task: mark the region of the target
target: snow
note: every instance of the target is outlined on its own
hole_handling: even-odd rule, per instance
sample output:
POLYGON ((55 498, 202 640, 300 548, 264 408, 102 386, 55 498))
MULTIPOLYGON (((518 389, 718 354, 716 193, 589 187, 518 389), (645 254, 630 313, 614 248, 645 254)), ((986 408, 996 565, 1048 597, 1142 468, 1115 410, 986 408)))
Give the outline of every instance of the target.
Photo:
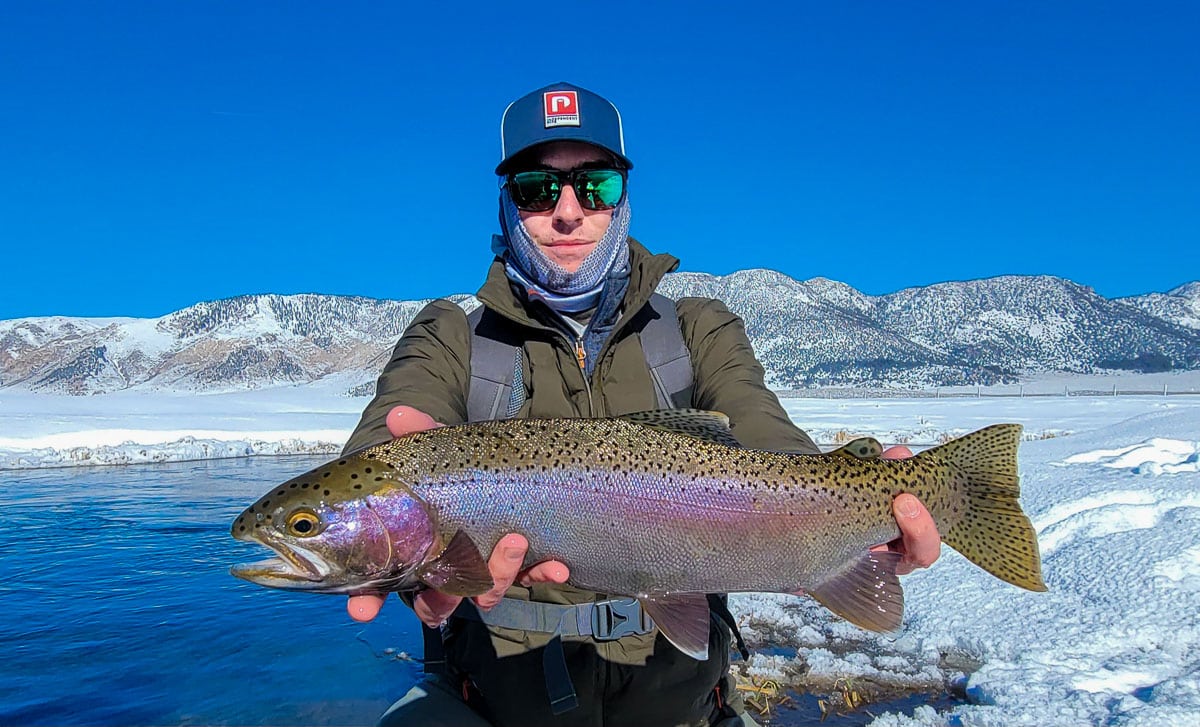
POLYGON ((1066 464, 1085 463, 1097 463, 1103 466, 1125 469, 1152 474, 1188 472, 1197 472, 1200 467, 1200 448, 1193 442, 1162 438, 1153 438, 1146 442, 1115 449, 1104 449, 1072 455, 1065 460, 1066 464))
MULTIPOLYGON (((870 704, 876 727, 931 725, 1190 725, 1200 722, 1200 536, 1200 395, 850 399, 782 399, 791 417, 827 446, 846 436, 870 435, 890 443, 905 441, 917 449, 994 422, 1023 423, 1028 438, 1021 446, 1022 505, 1038 532, 1048 593, 1030 593, 999 581, 947 547, 934 567, 903 577, 907 612, 900 632, 874 635, 843 622, 809 599, 773 594, 736 594, 730 604, 751 644, 763 647, 746 666, 748 673, 827 695, 838 679, 914 693, 953 690, 966 695, 966 702, 941 711, 925 705, 885 714, 870 704)), ((52 396, 0 390, 0 467, 36 467, 337 449, 355 425, 367 399, 345 398, 346 381, 211 395, 127 393, 87 397, 52 396)), ((1128 377, 1096 388, 1147 391, 1163 386, 1128 377)))
POLYGON ((49 395, 11 389, 0 390, 0 469, 179 461, 267 454, 332 453, 339 451, 358 421, 368 399, 343 396, 352 379, 332 375, 314 385, 207 394, 131 391, 85 397, 49 395))

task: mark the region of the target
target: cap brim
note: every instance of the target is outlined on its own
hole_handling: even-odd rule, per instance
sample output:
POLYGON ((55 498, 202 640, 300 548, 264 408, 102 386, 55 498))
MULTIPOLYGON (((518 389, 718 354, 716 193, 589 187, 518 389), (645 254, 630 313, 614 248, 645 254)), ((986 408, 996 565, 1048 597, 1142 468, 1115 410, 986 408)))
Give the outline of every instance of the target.
POLYGON ((495 168, 495 174, 502 176, 510 172, 510 165, 517 160, 527 152, 540 146, 558 141, 573 141, 590 145, 599 149, 610 155, 621 164, 624 169, 633 169, 633 163, 627 157, 612 150, 601 144, 584 139, 574 138, 563 138, 539 141, 528 145, 511 154, 495 168))

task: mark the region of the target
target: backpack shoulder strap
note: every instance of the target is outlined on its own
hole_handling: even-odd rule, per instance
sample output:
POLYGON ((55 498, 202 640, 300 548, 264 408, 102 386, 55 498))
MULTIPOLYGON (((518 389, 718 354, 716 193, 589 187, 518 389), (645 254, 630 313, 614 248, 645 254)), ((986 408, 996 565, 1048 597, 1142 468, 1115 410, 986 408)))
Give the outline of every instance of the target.
POLYGON ((648 306, 650 313, 639 335, 646 362, 650 370, 660 408, 686 408, 692 405, 693 374, 690 354, 683 338, 674 300, 656 293, 651 296, 648 306))
POLYGON ((467 404, 469 422, 511 418, 519 411, 525 400, 522 347, 512 338, 501 316, 481 305, 466 316, 471 333, 470 377, 467 404))
MULTIPOLYGON (((525 400, 522 349, 501 316, 481 305, 466 317, 472 333, 471 340, 470 382, 468 396, 468 422, 510 418, 519 412, 525 400)), ((691 357, 683 338, 674 301, 659 294, 653 294, 643 312, 644 322, 639 333, 640 342, 651 376, 660 408, 688 408, 691 404, 693 383, 691 357)))

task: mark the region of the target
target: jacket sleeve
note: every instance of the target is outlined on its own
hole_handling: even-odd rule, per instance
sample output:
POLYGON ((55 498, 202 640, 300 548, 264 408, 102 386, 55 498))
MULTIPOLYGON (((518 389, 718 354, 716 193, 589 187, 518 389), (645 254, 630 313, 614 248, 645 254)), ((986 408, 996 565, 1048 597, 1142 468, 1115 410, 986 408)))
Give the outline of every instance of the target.
POLYGON ((466 419, 466 397, 469 384, 470 334, 464 310, 447 300, 437 300, 430 303, 416 315, 395 347, 377 382, 375 397, 366 408, 358 425, 345 445, 343 452, 350 452, 391 439, 386 426, 386 415, 394 407, 401 404, 413 407, 429 415, 436 421, 446 424, 464 423, 466 419))
POLYGON ((733 434, 744 446, 760 449, 801 453, 819 453, 819 449, 808 435, 792 423, 775 394, 764 384, 764 369, 755 356, 741 319, 718 300, 703 298, 681 298, 676 304, 682 332, 692 358, 693 376, 693 405, 702 409, 722 412, 729 417, 733 434))

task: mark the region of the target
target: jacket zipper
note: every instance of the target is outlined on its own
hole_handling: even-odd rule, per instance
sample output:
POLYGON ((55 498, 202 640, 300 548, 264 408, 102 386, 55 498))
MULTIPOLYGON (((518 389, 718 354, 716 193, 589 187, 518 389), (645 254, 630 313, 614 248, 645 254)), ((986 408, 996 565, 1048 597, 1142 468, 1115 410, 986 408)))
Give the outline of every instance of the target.
MULTIPOLYGON (((588 416, 595 416, 595 406, 590 381, 586 373, 586 365, 587 357, 582 344, 582 337, 570 335, 560 327, 549 326, 543 323, 530 321, 526 318, 516 317, 506 312, 502 312, 502 308, 492 307, 505 317, 519 325, 539 330, 555 332, 563 336, 569 348, 574 348, 573 352, 580 367, 583 378, 589 406, 588 416)), ((632 318, 632 314, 627 310, 619 318, 612 332, 600 350, 599 356, 601 360, 618 335, 632 318)), ((640 301, 640 305, 631 307, 630 310, 639 310, 647 302, 648 298, 640 301)), ((484 304, 488 304, 487 299, 480 299, 484 304)))
POLYGON ((576 338, 575 343, 575 353, 578 365, 579 365, 581 372, 586 373, 586 352, 583 346, 582 338, 576 338))
POLYGON ((582 337, 576 336, 574 342, 574 352, 583 378, 588 399, 588 405, 589 407, 588 416, 594 416, 595 412, 592 392, 589 379, 586 370, 587 355, 583 343, 582 337))

